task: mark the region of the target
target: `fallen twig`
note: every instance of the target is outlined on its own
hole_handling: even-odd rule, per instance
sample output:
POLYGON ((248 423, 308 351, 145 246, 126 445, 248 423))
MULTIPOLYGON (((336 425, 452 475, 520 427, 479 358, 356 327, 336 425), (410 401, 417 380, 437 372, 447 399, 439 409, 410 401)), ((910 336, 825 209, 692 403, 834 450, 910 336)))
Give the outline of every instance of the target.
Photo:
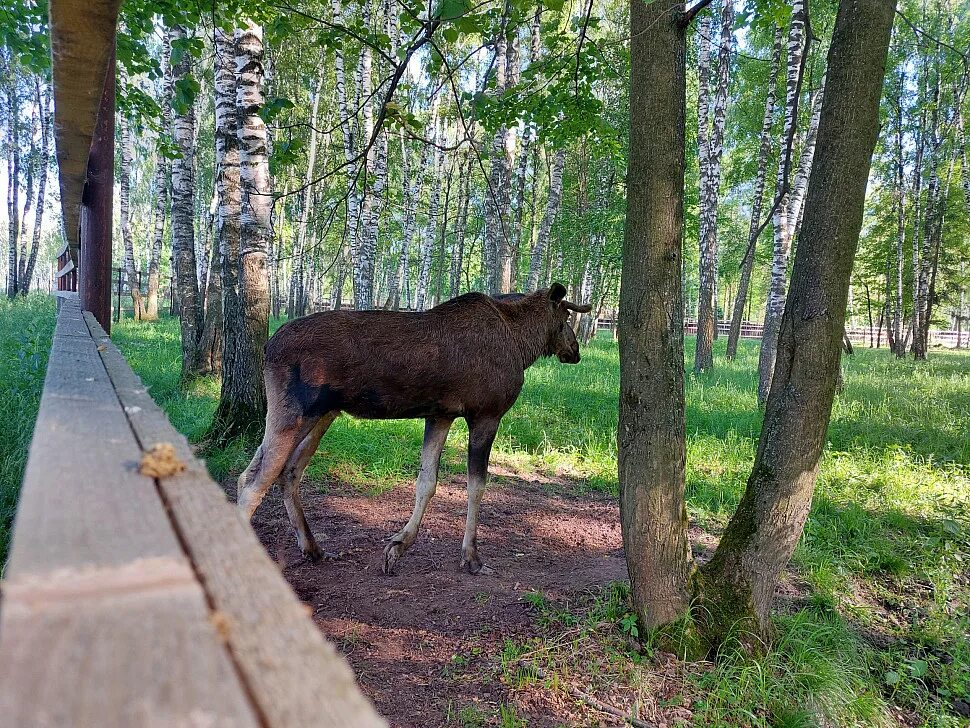
MULTIPOLYGON (((616 707, 603 702, 574 686, 563 683, 568 693, 576 699, 586 704, 594 709, 612 716, 637 728, 657 728, 656 724, 632 717, 616 707)), ((548 676, 543 669, 533 664, 520 660, 519 665, 535 674, 538 679, 543 680, 548 676)))

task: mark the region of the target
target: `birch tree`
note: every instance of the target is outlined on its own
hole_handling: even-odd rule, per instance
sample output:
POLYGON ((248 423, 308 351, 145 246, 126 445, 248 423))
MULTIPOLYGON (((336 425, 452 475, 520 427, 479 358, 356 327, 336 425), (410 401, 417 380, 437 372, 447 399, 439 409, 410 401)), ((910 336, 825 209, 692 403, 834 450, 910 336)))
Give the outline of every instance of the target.
POLYGON ((37 162, 38 167, 36 203, 34 207, 35 215, 32 231, 32 239, 28 256, 25 266, 25 272, 18 284, 22 295, 27 295, 33 277, 36 263, 39 254, 46 199, 46 188, 49 174, 50 160, 51 156, 50 151, 52 115, 50 109, 50 95, 48 90, 42 97, 39 80, 35 84, 35 93, 36 101, 39 111, 38 115, 40 126, 40 156, 37 162))
MULTIPOLYGON (((246 18, 235 32, 235 97, 240 191, 238 289, 234 290, 231 275, 224 282, 224 313, 228 325, 239 325, 230 358, 228 337, 223 364, 223 386, 215 418, 223 439, 241 433, 256 431, 262 426, 266 403, 262 374, 270 308, 269 257, 271 252, 272 220, 272 193, 269 176, 267 128, 259 113, 263 106, 264 52, 262 27, 246 18), (235 305, 240 314, 228 310, 235 305), (238 301, 231 300, 238 290, 238 301)), ((224 135, 229 131, 229 119, 220 116, 225 175, 220 175, 220 184, 226 197, 224 226, 229 221, 229 228, 220 229, 220 244, 225 246, 224 261, 231 257, 231 218, 234 202, 232 191, 231 146, 224 135)), ((221 74, 225 94, 229 89, 228 79, 221 74)), ((223 107, 228 117, 228 99, 223 99, 223 107)))
MULTIPOLYGON (((175 109, 172 134, 178 153, 172 164, 172 239, 174 266, 181 324, 182 368, 182 380, 197 376, 202 370, 200 339, 202 328, 202 309, 196 269, 194 218, 195 197, 194 154, 195 111, 193 103, 184 103, 175 109)), ((188 36, 184 27, 176 25, 170 31, 170 44, 173 54, 179 49, 179 60, 173 63, 173 79, 175 84, 186 83, 190 78, 192 63, 191 55, 185 44, 188 36)))
MULTIPOLYGON (((759 375, 758 396, 759 404, 763 405, 766 401, 771 384, 777 350, 777 339, 782 314, 785 306, 791 234, 788 224, 788 171, 786 163, 779 164, 775 193, 776 204, 773 216, 773 253, 771 273, 759 358, 759 375)), ((804 0, 794 0, 787 44, 786 100, 782 139, 784 145, 794 137, 802 55, 805 51, 805 9, 804 0)))
POLYGON ((776 99, 777 76, 779 71, 782 46, 782 28, 775 27, 771 65, 768 77, 768 87, 759 141, 758 164, 753 195, 746 251, 742 260, 738 288, 734 304, 726 351, 727 358, 731 360, 735 359, 746 304, 748 299, 751 277, 753 271, 757 241, 759 234, 769 162, 772 149, 772 133, 774 122, 776 99))
POLYGON ((142 319, 142 298, 136 275, 135 265, 134 241, 131 223, 131 175, 134 162, 134 142, 131 132, 131 121, 122 113, 120 121, 121 163, 119 172, 120 224, 124 253, 124 269, 126 281, 132 301, 134 320, 142 319))
MULTIPOLYGON (((508 212, 511 200, 512 149, 514 138, 509 128, 503 125, 497 129, 492 141, 485 207, 486 236, 483 251, 483 260, 488 288, 491 293, 508 293, 511 289, 511 247, 508 212)), ((507 17, 504 17, 494 41, 494 94, 497 99, 508 89, 508 71, 509 49, 507 17)))
POLYGON ((559 212, 562 198, 563 177, 566 159, 566 149, 560 149, 556 151, 550 173, 549 192, 544 212, 535 243, 531 252, 530 259, 529 272, 525 287, 526 291, 533 291, 538 288, 544 259, 548 245, 553 224, 559 212))
MULTIPOLYGON (((717 229, 717 217, 730 68, 734 17, 733 0, 722 0, 717 80, 714 96, 713 118, 710 123, 710 134, 707 133, 708 119, 706 96, 708 91, 705 39, 702 38, 702 60, 705 64, 701 69, 701 84, 698 105, 698 145, 709 144, 707 151, 702 153, 704 172, 701 176, 701 224, 698 317, 694 368, 697 373, 713 367, 713 343, 716 333, 716 285, 718 258, 717 229)), ((706 23, 701 33, 707 32, 706 23)))
MULTIPOLYGON (((167 156, 163 154, 156 154, 153 187, 155 203, 153 214, 153 229, 151 249, 148 258, 148 276, 143 319, 153 321, 158 318, 161 255, 163 246, 171 167, 167 156)), ((171 126, 171 102, 173 90, 172 86, 173 82, 170 55, 169 38, 166 34, 161 43, 161 66, 163 70, 162 92, 160 102, 162 117, 162 129, 169 130, 171 126)))

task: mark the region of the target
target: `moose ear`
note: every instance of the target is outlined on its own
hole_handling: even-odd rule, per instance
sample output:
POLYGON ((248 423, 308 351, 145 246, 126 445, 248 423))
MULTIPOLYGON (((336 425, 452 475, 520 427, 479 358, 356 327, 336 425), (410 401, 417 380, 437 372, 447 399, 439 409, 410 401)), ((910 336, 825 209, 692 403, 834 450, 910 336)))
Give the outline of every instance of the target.
POLYGON ((566 289, 562 284, 558 283, 553 283, 549 290, 548 295, 550 300, 555 303, 561 302, 567 293, 566 289))

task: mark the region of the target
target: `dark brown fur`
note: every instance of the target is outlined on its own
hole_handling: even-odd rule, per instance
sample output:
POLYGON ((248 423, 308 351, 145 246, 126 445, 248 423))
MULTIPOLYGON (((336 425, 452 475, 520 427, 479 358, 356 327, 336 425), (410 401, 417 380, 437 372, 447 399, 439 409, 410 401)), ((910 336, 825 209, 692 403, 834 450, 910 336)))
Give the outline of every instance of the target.
MULTIPOLYGON (((317 557, 320 552, 306 526, 297 490, 302 471, 323 434, 336 415, 343 412, 366 419, 426 418, 427 424, 421 476, 428 480, 427 469, 436 471, 440 449, 452 421, 463 416, 469 423, 470 511, 473 491, 483 490, 491 445, 502 416, 515 403, 524 382, 524 371, 540 357, 556 355, 566 364, 580 361, 578 344, 568 321, 570 310, 584 309, 564 301, 565 289, 557 283, 552 288, 527 295, 515 294, 494 297, 472 292, 446 302, 426 312, 340 311, 318 313, 284 324, 267 343, 265 371, 268 405, 266 436, 250 467, 240 477, 240 505, 249 517, 273 480, 282 473, 288 510, 305 554, 317 557), (471 488, 471 480, 481 481, 481 487, 471 488)), ((402 547, 386 568, 409 546, 418 529, 415 522, 408 537, 391 542, 402 547)), ((477 523, 477 502, 466 545, 476 561, 473 530, 477 523)), ((418 522, 424 507, 415 506, 418 522)), ((477 572, 481 562, 468 567, 477 572)))

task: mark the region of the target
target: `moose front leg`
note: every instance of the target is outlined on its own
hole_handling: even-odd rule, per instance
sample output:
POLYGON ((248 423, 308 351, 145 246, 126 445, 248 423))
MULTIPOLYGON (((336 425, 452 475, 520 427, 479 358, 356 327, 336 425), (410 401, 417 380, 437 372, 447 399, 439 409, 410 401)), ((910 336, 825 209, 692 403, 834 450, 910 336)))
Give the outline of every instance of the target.
POLYGON ((403 529, 393 536, 384 552, 383 569, 385 574, 391 574, 395 563, 415 541, 422 518, 436 489, 441 454, 453 419, 427 418, 426 422, 421 459, 421 468, 416 482, 415 507, 411 517, 403 529))
POLYGON ((501 419, 473 419, 469 424, 468 469, 468 484, 467 488, 468 506, 462 549, 460 568, 471 574, 484 573, 492 573, 492 569, 483 564, 478 554, 476 537, 481 503, 487 484, 488 464, 491 450, 501 419))

